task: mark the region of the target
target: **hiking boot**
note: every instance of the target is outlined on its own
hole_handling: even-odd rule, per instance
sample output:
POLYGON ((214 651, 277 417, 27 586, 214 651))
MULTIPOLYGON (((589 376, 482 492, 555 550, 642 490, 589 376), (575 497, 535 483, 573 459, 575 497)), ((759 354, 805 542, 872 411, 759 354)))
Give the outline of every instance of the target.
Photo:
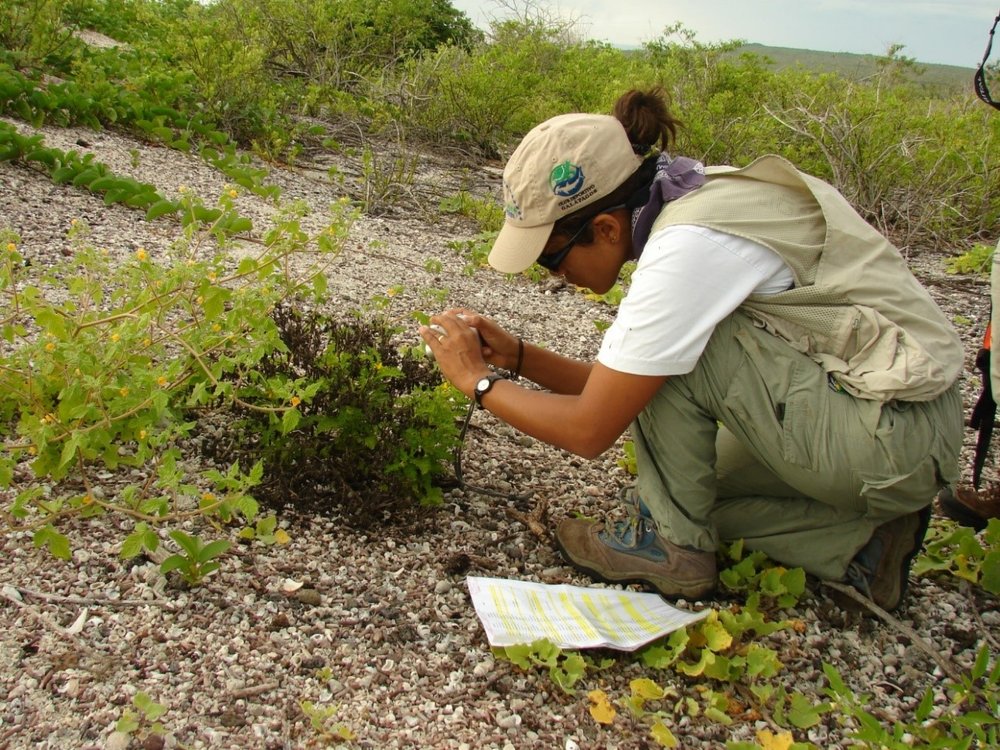
POLYGON ((648 508, 639 495, 637 488, 633 485, 622 488, 619 494, 619 501, 625 505, 627 514, 629 518, 636 517, 651 520, 652 516, 648 508))
POLYGON ((671 542, 658 533, 648 519, 634 517, 608 526, 598 522, 579 519, 564 519, 556 529, 556 541, 563 555, 574 567, 596 579, 608 582, 625 583, 637 582, 649 585, 666 597, 699 598, 712 591, 716 584, 716 558, 714 552, 687 549, 671 542))
POLYGON ((929 506, 921 510, 902 516, 879 526, 866 546, 857 553, 848 567, 844 580, 885 610, 892 611, 899 606, 907 590, 910 562, 920 549, 930 520, 931 511, 929 506))
POLYGON ((953 490, 949 487, 942 489, 938 495, 938 504, 943 514, 962 525, 971 527, 978 532, 985 529, 990 518, 1000 518, 1000 485, 994 485, 981 492, 972 487, 958 487, 953 490))

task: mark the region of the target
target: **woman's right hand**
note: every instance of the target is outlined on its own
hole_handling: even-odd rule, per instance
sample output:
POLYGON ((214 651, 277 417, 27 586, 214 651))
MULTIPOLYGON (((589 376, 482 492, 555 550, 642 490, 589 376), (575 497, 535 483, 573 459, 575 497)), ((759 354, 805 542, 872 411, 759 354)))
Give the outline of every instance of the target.
POLYGON ((465 323, 478 331, 482 345, 482 357, 488 364, 508 370, 514 371, 518 364, 520 339, 508 332, 501 326, 493 320, 468 309, 458 308, 448 311, 460 315, 465 323))

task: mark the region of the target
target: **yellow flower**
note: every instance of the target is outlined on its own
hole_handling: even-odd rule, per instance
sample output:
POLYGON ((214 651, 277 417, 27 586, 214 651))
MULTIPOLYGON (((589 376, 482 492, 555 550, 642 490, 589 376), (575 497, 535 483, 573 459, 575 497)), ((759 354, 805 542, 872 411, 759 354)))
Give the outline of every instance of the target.
POLYGON ((180 185, 179 187, 178 185, 177 191, 182 194, 187 192, 188 188, 184 185, 180 185))
POLYGON ((140 261, 144 261, 149 257, 145 249, 140 247, 140 248, 136 250, 135 254, 136 258, 140 261))
POLYGON ((210 492, 206 492, 201 495, 203 501, 207 502, 211 502, 215 500, 215 495, 210 492))
POLYGON ((143 340, 143 345, 147 347, 151 346, 152 342, 151 338, 148 337, 143 340))
POLYGON ((222 326, 220 324, 216 323, 217 324, 213 324, 212 329, 213 332, 219 332, 222 330, 222 326))
POLYGON ((70 225, 76 227, 79 223, 79 219, 75 218, 74 218, 70 220, 70 225))
POLYGON ((92 495, 88 494, 82 498, 82 502, 84 505, 88 505, 94 503, 94 499, 92 495))
POLYGON ((290 400, 290 402, 293 407, 297 407, 301 402, 301 399, 297 396, 293 396, 290 400))
POLYGON ((204 303, 204 297, 200 295, 195 300, 198 305, 200 305, 204 303))
POLYGON ((28 447, 28 451, 29 455, 37 455, 37 450, 36 446, 32 446, 34 445, 28 447))
POLYGON ((56 346, 53 342, 49 342, 45 344, 45 349, 46 351, 51 352, 55 350, 56 346))
POLYGON ((120 335, 116 333, 113 333, 110 338, 111 338, 112 342, 118 342, 120 339, 120 335))
POLYGON ((217 279, 217 274, 214 272, 209 272, 207 275, 208 280, 213 282, 217 279))
POLYGON ((12 253, 16 251, 16 247, 15 243, 11 242, 9 242, 6 247, 7 251, 12 253))
POLYGON ((146 429, 145 431, 144 429, 139 431, 138 436, 140 440, 142 440, 146 438, 147 434, 146 429))
POLYGON ((238 193, 235 189, 231 189, 228 193, 228 195, 232 198, 236 198, 238 197, 238 193))
POLYGON ((128 396, 129 392, 129 388, 127 387, 123 387, 119 389, 120 396, 124 397, 128 396))
POLYGON ((163 376, 161 376, 157 378, 157 384, 162 387, 165 387, 168 383, 169 382, 167 378, 163 376))

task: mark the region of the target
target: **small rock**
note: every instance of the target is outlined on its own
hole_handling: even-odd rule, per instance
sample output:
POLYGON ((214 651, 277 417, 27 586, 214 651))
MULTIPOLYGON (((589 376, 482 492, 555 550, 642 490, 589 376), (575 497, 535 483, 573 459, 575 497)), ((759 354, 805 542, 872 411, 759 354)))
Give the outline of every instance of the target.
POLYGON ((321 594, 315 589, 307 588, 303 588, 294 592, 293 598, 301 603, 313 606, 319 606, 321 603, 321 594))
POLYGON ((503 729, 510 729, 520 727, 522 720, 519 714, 510 714, 508 715, 501 715, 497 717, 497 725, 503 729))
POLYGON ((130 744, 130 736, 124 732, 115 731, 110 734, 105 745, 105 750, 127 750, 130 744))
POLYGON ((435 595, 441 595, 449 593, 452 590, 453 586, 451 582, 446 580, 440 580, 435 584, 434 591, 435 595))

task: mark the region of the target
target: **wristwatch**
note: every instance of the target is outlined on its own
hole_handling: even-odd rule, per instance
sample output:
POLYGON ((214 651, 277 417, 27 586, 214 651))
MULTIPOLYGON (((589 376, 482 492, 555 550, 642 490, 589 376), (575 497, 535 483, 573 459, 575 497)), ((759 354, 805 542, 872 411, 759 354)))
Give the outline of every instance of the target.
POLYGON ((491 373, 477 381, 474 392, 476 403, 481 406, 482 397, 491 390, 496 381, 504 379, 502 375, 495 373, 491 373))

